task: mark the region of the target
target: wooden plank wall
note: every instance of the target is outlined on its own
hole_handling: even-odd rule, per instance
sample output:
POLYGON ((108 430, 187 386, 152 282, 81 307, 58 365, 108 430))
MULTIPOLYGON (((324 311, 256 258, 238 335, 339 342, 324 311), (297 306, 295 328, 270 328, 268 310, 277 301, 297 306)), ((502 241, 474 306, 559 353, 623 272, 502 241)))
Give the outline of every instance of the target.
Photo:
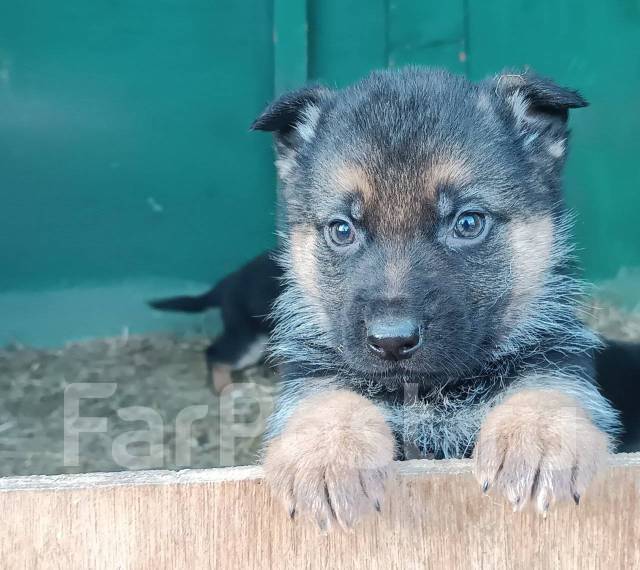
POLYGON ((323 536, 310 521, 290 521, 281 507, 272 501, 258 467, 170 472, 137 472, 0 479, 0 568, 15 569, 133 569, 138 570, 294 568, 316 569, 477 568, 503 569, 546 568, 574 569, 603 568, 608 570, 640 568, 640 454, 615 456, 610 469, 594 484, 579 506, 564 505, 551 511, 546 518, 530 512, 514 513, 499 499, 481 494, 468 461, 412 461, 400 464, 398 480, 381 514, 367 520, 350 533, 335 531, 323 536))

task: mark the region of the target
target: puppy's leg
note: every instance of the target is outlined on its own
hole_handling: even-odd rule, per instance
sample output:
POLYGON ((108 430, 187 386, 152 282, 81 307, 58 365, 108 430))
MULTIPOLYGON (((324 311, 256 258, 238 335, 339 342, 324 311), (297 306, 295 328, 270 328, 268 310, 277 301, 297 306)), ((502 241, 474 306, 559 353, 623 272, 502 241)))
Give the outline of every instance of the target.
POLYGON ((483 423, 474 449, 475 473, 484 490, 492 489, 505 496, 514 505, 514 510, 523 508, 530 501, 543 513, 556 501, 572 499, 577 503, 593 477, 606 461, 609 445, 608 436, 594 425, 584 407, 575 397, 559 390, 530 388, 517 391, 489 411, 483 423))
POLYGON ((211 389, 217 394, 221 394, 225 388, 233 383, 233 379, 232 374, 233 370, 230 365, 222 363, 211 364, 209 375, 211 389))
POLYGON ((259 334, 257 335, 245 335, 246 343, 238 357, 233 364, 233 370, 242 370, 259 364, 265 357, 268 340, 268 336, 259 334))
POLYGON ((205 353, 205 357, 208 371, 208 378, 207 382, 216 394, 220 394, 222 390, 232 383, 233 363, 237 356, 242 350, 243 340, 226 331, 208 347, 205 353))
POLYGON ((379 509, 383 499, 385 483, 389 475, 394 454, 394 437, 381 412, 370 400, 346 390, 332 390, 306 398, 299 403, 280 432, 268 445, 264 461, 265 473, 273 491, 285 504, 290 516, 307 515, 314 519, 322 529, 327 529, 336 521, 342 528, 349 528, 364 515, 379 509))
POLYGON ((233 329, 227 331, 206 350, 206 358, 211 384, 215 392, 219 394, 225 387, 232 383, 232 373, 257 364, 264 358, 268 338, 263 335, 255 335, 252 330, 243 330, 233 329))

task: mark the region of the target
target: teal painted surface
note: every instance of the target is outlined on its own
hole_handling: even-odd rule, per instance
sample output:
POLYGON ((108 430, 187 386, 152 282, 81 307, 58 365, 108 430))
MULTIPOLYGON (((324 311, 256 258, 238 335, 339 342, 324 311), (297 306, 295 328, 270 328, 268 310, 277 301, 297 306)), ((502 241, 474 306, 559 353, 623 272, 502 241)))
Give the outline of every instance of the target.
POLYGON ((590 279, 611 279, 623 268, 640 267, 640 239, 636 221, 640 207, 640 168, 637 162, 640 126, 640 6, 636 0, 566 2, 511 0, 419 0, 243 0, 235 3, 218 0, 109 0, 50 2, 0 0, 0 331, 0 344, 11 339, 50 344, 73 338, 175 326, 144 310, 145 297, 171 292, 171 288, 205 286, 273 243, 275 180, 269 136, 248 132, 249 124, 274 95, 310 79, 341 87, 380 67, 414 64, 443 66, 476 80, 506 67, 528 65, 582 91, 593 105, 573 115, 574 142, 566 178, 569 202, 579 213, 578 235, 581 259, 590 279))
POLYGON ((274 96, 298 88, 306 82, 308 75, 308 25, 307 2, 298 0, 273 0, 273 21, 274 63, 274 96))
POLYGON ((309 75, 311 79, 325 83, 330 86, 342 87, 372 70, 388 66, 387 37, 387 0, 308 0, 309 20, 309 75))
POLYGON ((178 279, 129 279, 102 285, 83 284, 76 287, 49 290, 29 291, 16 290, 0 295, 0 325, 1 345, 18 343, 29 346, 58 346, 66 342, 101 337, 124 337, 150 331, 170 331, 181 334, 217 334, 221 326, 219 315, 215 312, 193 315, 151 311, 144 301, 152 297, 174 295, 176 291, 188 294, 198 294, 209 284, 178 279))
POLYGON ((0 291, 19 289, 37 290, 150 276, 212 281, 273 242, 274 177, 269 139, 249 133, 249 125, 273 93, 273 59, 270 3, 259 0, 221 3, 204 0, 162 0, 150 3, 139 0, 67 0, 61 3, 27 0, 0 4, 0 159, 2 206, 0 213, 0 291))
POLYGON ((446 11, 442 9, 442 2, 437 0, 426 0, 418 2, 414 0, 395 0, 389 4, 389 63, 393 66, 415 64, 445 67, 457 73, 465 73, 466 67, 467 47, 465 12, 464 0, 449 0, 446 11))

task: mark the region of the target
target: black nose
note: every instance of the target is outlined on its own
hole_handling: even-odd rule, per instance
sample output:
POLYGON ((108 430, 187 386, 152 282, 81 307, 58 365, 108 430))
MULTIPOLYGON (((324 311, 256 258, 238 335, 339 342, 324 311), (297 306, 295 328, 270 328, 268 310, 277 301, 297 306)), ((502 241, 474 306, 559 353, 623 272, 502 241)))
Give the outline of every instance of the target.
POLYGON ((408 319, 378 319, 367 325, 367 343, 371 352, 383 359, 396 361, 410 358, 415 352, 419 346, 421 341, 420 331, 415 321, 408 319))

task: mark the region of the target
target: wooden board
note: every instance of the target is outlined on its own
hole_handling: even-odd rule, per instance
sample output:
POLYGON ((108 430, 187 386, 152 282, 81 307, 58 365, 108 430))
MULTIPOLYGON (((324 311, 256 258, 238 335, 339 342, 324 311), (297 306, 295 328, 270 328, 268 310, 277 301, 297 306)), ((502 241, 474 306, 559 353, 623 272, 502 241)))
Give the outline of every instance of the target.
POLYGON ((380 514, 366 521, 350 533, 336 531, 323 536, 310 521, 290 521, 280 506, 272 501, 258 467, 171 472, 159 471, 0 479, 0 567, 8 569, 141 569, 251 569, 255 568, 364 569, 473 568, 506 569, 552 568, 569 569, 605 568, 609 570, 640 568, 640 453, 613 457, 611 468, 599 478, 578 506, 564 504, 543 518, 533 513, 514 513, 499 498, 483 496, 471 474, 470 461, 409 461, 400 465, 397 485, 380 514))

